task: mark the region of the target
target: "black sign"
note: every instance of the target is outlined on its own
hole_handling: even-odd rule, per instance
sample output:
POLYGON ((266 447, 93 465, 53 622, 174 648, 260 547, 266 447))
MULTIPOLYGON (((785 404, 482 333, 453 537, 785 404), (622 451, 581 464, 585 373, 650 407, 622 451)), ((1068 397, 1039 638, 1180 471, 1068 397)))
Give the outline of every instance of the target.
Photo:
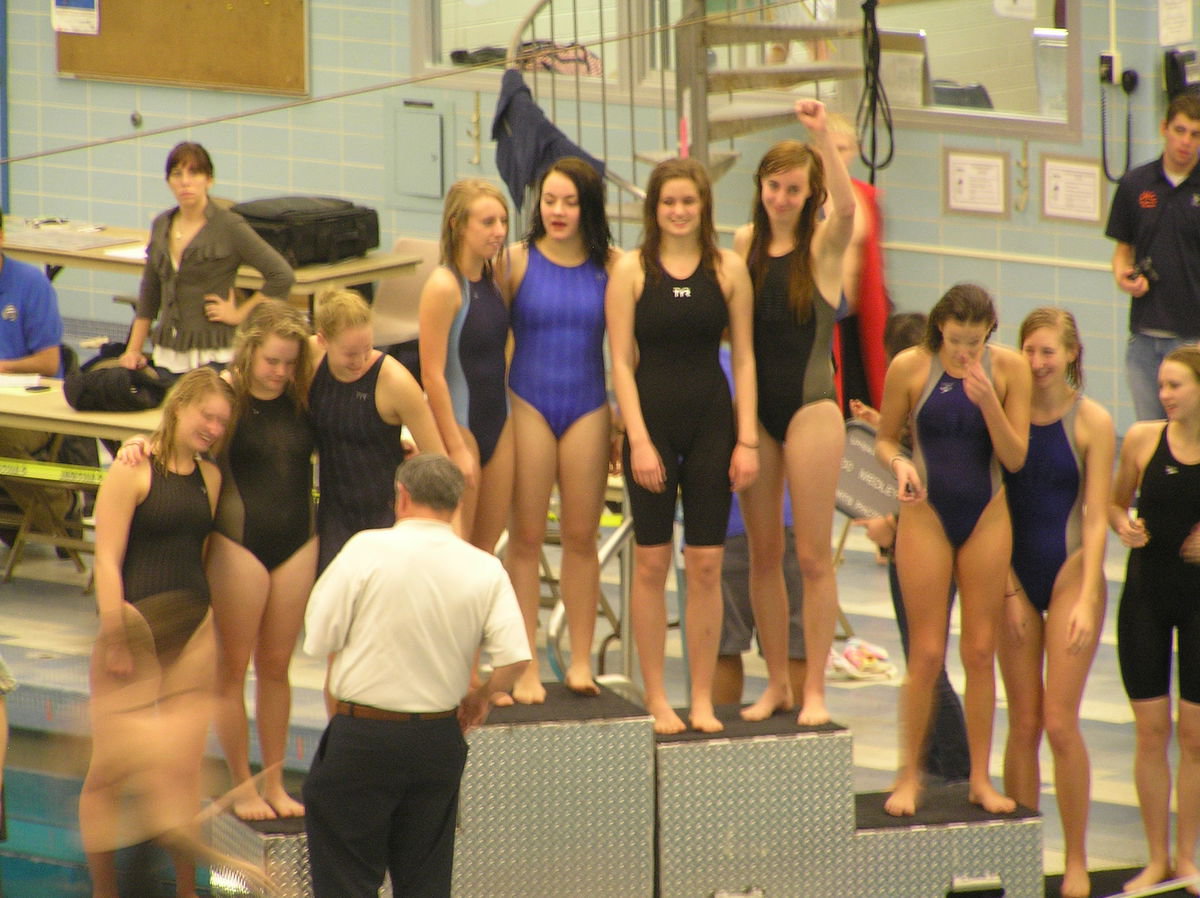
POLYGON ((837 510, 851 518, 870 518, 896 514, 899 507, 895 477, 877 461, 874 454, 875 429, 860 420, 849 420, 846 424, 846 444, 837 486, 836 501, 837 510))

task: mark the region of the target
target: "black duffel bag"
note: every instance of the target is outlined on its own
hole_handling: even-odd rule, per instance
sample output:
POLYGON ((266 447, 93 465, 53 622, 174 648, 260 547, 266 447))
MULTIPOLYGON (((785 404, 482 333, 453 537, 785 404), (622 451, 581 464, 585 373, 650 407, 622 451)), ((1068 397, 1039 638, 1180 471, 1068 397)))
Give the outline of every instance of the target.
POLYGON ((318 263, 327 264, 362 255, 379 245, 378 215, 374 209, 356 205, 346 200, 328 197, 286 196, 255 200, 235 205, 233 211, 243 216, 253 229, 294 267, 318 263))
POLYGON ((79 368, 68 371, 64 377, 63 392, 68 404, 79 411, 139 411, 157 407, 161 404, 175 378, 170 372, 150 366, 134 370, 121 367, 119 358, 125 347, 124 343, 108 343, 99 354, 79 368))

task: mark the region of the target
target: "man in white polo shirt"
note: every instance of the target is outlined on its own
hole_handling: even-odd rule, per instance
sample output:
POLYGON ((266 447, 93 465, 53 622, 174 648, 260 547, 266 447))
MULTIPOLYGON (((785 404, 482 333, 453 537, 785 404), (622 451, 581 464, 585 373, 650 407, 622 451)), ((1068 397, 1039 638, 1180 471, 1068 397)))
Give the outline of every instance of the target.
POLYGON ((444 455, 420 454, 401 464, 396 473, 396 523, 392 528, 363 531, 351 538, 314 585, 307 611, 305 651, 312 656, 331 656, 328 687, 335 706, 304 787, 309 856, 315 898, 374 898, 387 870, 397 894, 435 898, 450 895, 458 791, 468 751, 462 734, 485 719, 492 693, 509 691, 531 657, 521 612, 501 562, 456 537, 450 523, 465 485, 460 471, 444 455), (487 682, 471 690, 469 677, 477 648, 490 655, 494 670, 487 682))

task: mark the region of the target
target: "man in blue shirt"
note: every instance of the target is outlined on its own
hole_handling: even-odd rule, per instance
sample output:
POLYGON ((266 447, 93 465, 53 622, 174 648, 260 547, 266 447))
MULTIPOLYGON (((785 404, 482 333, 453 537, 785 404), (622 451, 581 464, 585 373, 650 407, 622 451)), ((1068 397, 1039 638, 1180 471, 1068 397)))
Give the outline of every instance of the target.
POLYGON ((1200 152, 1200 97, 1187 93, 1172 100, 1160 129, 1164 138, 1164 152, 1158 159, 1128 171, 1119 183, 1113 200, 1105 235, 1118 241, 1112 259, 1112 272, 1118 288, 1133 297, 1130 310, 1130 338, 1126 354, 1127 374, 1138 421, 1166 417, 1158 399, 1157 373, 1164 356, 1177 346, 1200 339, 1200 170, 1196 169, 1200 152))
MULTIPOLYGON (((0 255, 0 373, 29 374, 57 377, 61 375, 61 348, 63 329, 55 291, 45 274, 35 266, 0 255)), ((51 433, 11 428, 0 428, 0 457, 17 458, 35 458, 45 451, 53 436, 51 433)), ((4 490, 23 511, 40 491, 48 500, 51 508, 60 518, 66 514, 73 500, 69 492, 57 490, 43 491, 39 488, 9 483, 4 490)), ((50 520, 37 520, 37 529, 50 529, 50 520)), ((3 246, 3 222, 0 216, 0 250, 3 246)))

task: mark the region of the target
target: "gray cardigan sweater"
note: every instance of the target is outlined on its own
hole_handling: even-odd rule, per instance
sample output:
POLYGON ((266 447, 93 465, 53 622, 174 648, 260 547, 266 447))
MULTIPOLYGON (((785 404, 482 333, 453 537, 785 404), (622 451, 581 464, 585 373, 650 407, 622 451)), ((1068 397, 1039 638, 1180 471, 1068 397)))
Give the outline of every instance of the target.
POLYGON ((234 327, 209 320, 205 317, 204 296, 211 293, 224 297, 233 286, 238 268, 244 263, 258 270, 264 278, 263 294, 285 300, 294 282, 294 274, 284 258, 257 235, 239 214, 219 207, 210 199, 205 208, 207 222, 183 251, 178 272, 174 267, 169 252, 169 229, 177 207, 160 214, 152 224, 145 267, 136 312, 137 317, 159 320, 151 335, 154 344, 181 351, 227 347, 232 344, 234 327))

